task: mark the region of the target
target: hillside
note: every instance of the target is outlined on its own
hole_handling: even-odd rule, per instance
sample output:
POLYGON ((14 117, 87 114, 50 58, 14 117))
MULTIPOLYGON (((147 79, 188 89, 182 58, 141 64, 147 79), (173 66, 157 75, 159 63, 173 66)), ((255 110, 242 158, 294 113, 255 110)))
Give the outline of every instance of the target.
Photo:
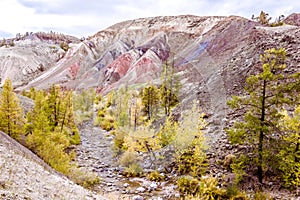
MULTIPOLYGON (((275 27, 269 27, 248 19, 237 16, 227 16, 204 17, 188 15, 178 16, 145 18, 121 22, 97 33, 89 38, 80 40, 76 38, 53 33, 31 33, 5 42, 0 48, 0 85, 7 78, 12 79, 16 91, 28 90, 32 87, 39 89, 47 89, 53 84, 58 84, 67 89, 82 90, 94 88, 100 93, 104 95, 113 90, 126 86, 140 88, 150 82, 158 83, 163 64, 169 63, 174 66, 182 86, 179 96, 180 104, 174 111, 175 115, 187 110, 191 107, 193 101, 197 100, 207 119, 208 125, 205 131, 209 147, 207 152, 212 172, 220 177, 229 173, 224 167, 218 165, 217 161, 224 160, 225 156, 238 151, 229 144, 224 128, 234 123, 233 117, 239 117, 240 113, 233 113, 226 104, 231 95, 242 95, 246 77, 258 71, 261 64, 259 57, 265 50, 272 48, 285 48, 287 52, 287 73, 300 72, 300 39, 299 14, 293 14, 287 17, 283 26, 275 27)), ((38 194, 46 194, 50 199, 60 195, 56 198, 67 198, 79 197, 100 198, 76 185, 50 169, 31 153, 9 140, 6 135, 0 135, 0 152, 6 152, 0 161, 1 167, 6 171, 0 175, 0 194, 13 198, 24 198, 28 196, 36 199, 38 194), (63 193, 57 193, 55 188, 67 188, 63 193), (17 168, 13 168, 5 163, 16 163, 17 168), (35 177, 36 173, 40 175, 34 181, 26 177, 35 177), (18 186, 25 190, 18 191, 18 186), (8 176, 10 181, 6 182, 8 176), (19 182, 20 177, 24 178, 19 182)), ((98 150, 88 150, 82 162, 86 162, 93 155, 96 159, 90 161, 98 160, 98 150)), ((92 163, 95 170, 102 171, 107 168, 114 172, 116 166, 102 167, 96 166, 92 163)), ((33 103, 24 97, 22 103, 31 109, 33 103)), ((280 196, 278 184, 274 186, 275 195, 280 196)), ((86 144, 90 149, 90 138, 86 138, 86 144)), ((104 148, 110 148, 110 139, 104 148)), ((97 141, 97 146, 104 146, 97 141)), ((87 131, 93 133, 93 128, 87 131)))
POLYGON ((0 198, 3 199, 100 199, 105 199, 75 184, 62 175, 56 172, 34 154, 2 132, 0 132, 0 151, 1 155, 0 160, 0 166, 1 170, 0 179, 0 198))
POLYGON ((17 90, 29 89, 30 87, 47 88, 53 83, 61 85, 66 88, 83 89, 94 87, 99 91, 104 94, 113 89, 126 85, 132 85, 139 86, 150 81, 157 82, 163 63, 170 62, 175 66, 181 80, 182 85, 180 109, 184 109, 195 99, 199 100, 203 111, 211 116, 209 120, 213 126, 209 126, 210 137, 212 142, 223 137, 222 130, 228 121, 226 101, 234 94, 239 94, 243 88, 245 77, 254 72, 260 64, 259 55, 269 48, 280 47, 287 49, 287 64, 291 70, 299 70, 300 59, 298 55, 300 43, 300 29, 297 25, 297 13, 286 18, 286 25, 279 27, 266 27, 258 23, 238 16, 220 17, 179 16, 169 17, 156 17, 132 20, 116 24, 81 42, 77 40, 68 40, 70 48, 66 53, 59 46, 60 42, 49 38, 41 39, 35 37, 22 39, 15 42, 15 47, 0 47, 0 57, 3 61, 0 69, 2 80, 6 77, 11 77, 17 90), (19 50, 26 47, 26 54, 19 50), (39 66, 46 66, 42 71, 39 66))

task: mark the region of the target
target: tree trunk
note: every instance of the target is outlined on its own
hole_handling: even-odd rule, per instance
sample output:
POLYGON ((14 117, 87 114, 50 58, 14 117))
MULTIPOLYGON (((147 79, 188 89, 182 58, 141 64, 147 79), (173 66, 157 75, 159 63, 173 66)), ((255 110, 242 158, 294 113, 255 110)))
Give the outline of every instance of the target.
POLYGON ((264 125, 265 117, 265 109, 266 91, 266 84, 267 84, 266 80, 264 80, 263 85, 262 103, 261 116, 260 120, 261 122, 261 129, 259 135, 259 143, 258 152, 259 156, 258 161, 258 178, 260 183, 262 184, 263 178, 263 172, 262 168, 263 162, 263 145, 264 133, 262 129, 264 125))

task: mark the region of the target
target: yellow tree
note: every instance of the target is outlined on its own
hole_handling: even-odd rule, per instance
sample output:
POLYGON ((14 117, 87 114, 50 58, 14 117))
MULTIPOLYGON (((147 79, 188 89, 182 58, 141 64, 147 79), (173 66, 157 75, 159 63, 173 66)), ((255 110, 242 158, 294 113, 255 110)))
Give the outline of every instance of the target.
POLYGON ((7 79, 4 84, 2 94, 1 92, 0 101, 0 130, 1 130, 6 133, 10 136, 16 139, 21 139, 20 137, 23 132, 25 121, 24 112, 19 102, 19 100, 15 93, 14 94, 11 80, 7 79))

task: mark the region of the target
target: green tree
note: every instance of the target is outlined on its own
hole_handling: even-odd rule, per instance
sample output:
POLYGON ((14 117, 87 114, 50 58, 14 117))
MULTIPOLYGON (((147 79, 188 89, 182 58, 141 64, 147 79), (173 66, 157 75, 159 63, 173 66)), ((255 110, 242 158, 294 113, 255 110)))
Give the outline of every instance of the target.
POLYGON ((279 167, 282 172, 284 182, 286 187, 294 187, 296 188, 300 186, 300 105, 298 105, 295 110, 292 117, 288 115, 287 111, 283 112, 284 117, 282 120, 281 124, 285 133, 283 137, 283 147, 278 155, 278 159, 280 160, 280 167, 279 167))
POLYGON ((228 101, 230 107, 237 110, 242 109, 244 110, 243 120, 235 122, 234 126, 227 130, 228 135, 231 142, 243 144, 252 149, 252 158, 257 166, 257 174, 259 182, 262 183, 263 179, 263 167, 271 167, 277 159, 273 159, 278 151, 278 144, 281 132, 278 126, 279 122, 283 115, 279 112, 283 105, 292 103, 290 96, 289 96, 294 90, 294 76, 283 73, 286 66, 284 62, 286 57, 286 53, 285 49, 273 49, 265 50, 265 54, 261 55, 262 68, 258 74, 249 76, 246 80, 245 92, 246 96, 233 96, 232 100, 228 101))
POLYGON ((176 106, 179 102, 178 96, 181 85, 177 75, 175 74, 175 70, 173 66, 167 63, 168 64, 163 65, 160 80, 161 78, 161 86, 160 91, 162 107, 163 105, 165 112, 165 116, 169 116, 171 112, 171 109, 176 106))
POLYGON ((4 84, 2 92, 0 98, 0 130, 1 130, 6 133, 10 136, 16 139, 21 139, 20 135, 24 134, 25 117, 24 112, 19 102, 19 100, 15 93, 14 94, 11 80, 7 79, 4 84))
POLYGON ((143 108, 144 113, 147 115, 148 120, 151 120, 157 114, 159 99, 159 91, 157 87, 155 85, 151 84, 150 85, 144 88, 143 89, 141 95, 142 102, 143 108))
POLYGON ((60 86, 56 85, 52 84, 54 85, 51 85, 48 97, 48 108, 47 113, 49 118, 49 122, 52 130, 53 131, 55 127, 57 127, 59 123, 60 106, 61 102, 61 91, 60 86))

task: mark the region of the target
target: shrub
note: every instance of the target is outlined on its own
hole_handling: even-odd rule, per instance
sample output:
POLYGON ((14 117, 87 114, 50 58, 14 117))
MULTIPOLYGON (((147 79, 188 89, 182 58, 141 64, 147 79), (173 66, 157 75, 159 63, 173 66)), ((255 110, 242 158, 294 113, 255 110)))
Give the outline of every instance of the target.
POLYGON ((131 164, 127 167, 125 168, 124 175, 127 177, 141 177, 143 174, 143 170, 139 164, 138 164, 135 163, 131 164))
POLYGON ((226 190, 218 187, 218 181, 216 178, 208 176, 210 177, 201 178, 200 185, 199 194, 205 198, 206 199, 224 199, 226 196, 226 190))
POLYGON ((261 192, 256 192, 254 196, 254 200, 269 200, 273 199, 270 194, 263 192, 259 191, 261 192))
POLYGON ((231 185, 227 187, 226 190, 226 197, 231 200, 246 200, 250 199, 246 196, 245 192, 241 192, 236 185, 231 185))
POLYGON ((80 185, 88 189, 90 189, 94 187, 96 185, 100 183, 100 179, 96 174, 89 172, 85 171, 84 169, 80 169, 76 167, 73 167, 69 174, 70 179, 72 179, 75 183, 80 185))
POLYGON ((70 48, 68 44, 69 43, 63 42, 60 43, 60 48, 61 48, 65 51, 66 51, 70 48))
POLYGON ((177 170, 179 174, 183 175, 188 174, 194 176, 192 177, 197 177, 203 175, 207 166, 207 163, 206 158, 202 151, 200 149, 198 152, 196 147, 193 148, 190 148, 181 153, 182 154, 178 156, 177 161, 178 168, 177 170))
POLYGON ((100 122, 100 127, 105 130, 108 131, 112 130, 116 128, 115 122, 113 118, 114 117, 112 117, 108 115, 100 122))
POLYGON ((137 160, 136 158, 136 154, 132 152, 128 151, 127 151, 121 156, 120 160, 120 164, 125 167, 128 167, 133 164, 136 164, 137 160))
POLYGON ((148 174, 147 178, 152 181, 160 182, 160 181, 164 180, 164 176, 162 176, 158 171, 154 171, 152 172, 149 174, 148 174))
POLYGON ((226 190, 219 188, 217 179, 213 177, 209 177, 201 178, 201 180, 196 179, 189 176, 184 176, 180 178, 179 179, 177 183, 179 191, 182 195, 189 195, 196 196, 200 199, 212 199, 210 200, 219 199, 226 199, 226 190))
POLYGON ((118 154, 117 155, 121 153, 123 151, 128 149, 124 146, 124 140, 126 133, 122 131, 118 130, 111 133, 115 136, 114 139, 114 143, 112 148, 113 148, 114 153, 118 154))
POLYGON ((189 176, 183 176, 179 178, 177 184, 179 192, 183 195, 196 195, 199 191, 199 181, 196 179, 189 176))

